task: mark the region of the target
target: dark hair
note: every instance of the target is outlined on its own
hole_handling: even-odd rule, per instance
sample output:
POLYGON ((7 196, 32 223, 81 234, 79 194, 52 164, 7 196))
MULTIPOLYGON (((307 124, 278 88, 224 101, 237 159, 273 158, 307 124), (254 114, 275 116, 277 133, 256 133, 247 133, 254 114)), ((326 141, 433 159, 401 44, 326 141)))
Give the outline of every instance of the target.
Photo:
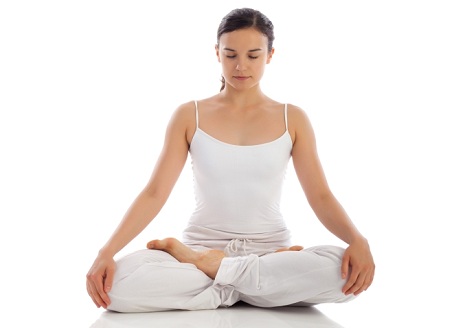
MULTIPOLYGON (((266 36, 268 40, 268 52, 272 50, 274 38, 274 27, 271 21, 263 14, 257 10, 249 8, 238 8, 240 9, 235 9, 228 13, 222 20, 218 28, 217 35, 217 44, 219 44, 219 40, 222 35, 236 30, 250 28, 254 28, 266 36)), ((220 92, 224 89, 225 85, 224 77, 222 76, 221 82, 222 84, 220 92)))

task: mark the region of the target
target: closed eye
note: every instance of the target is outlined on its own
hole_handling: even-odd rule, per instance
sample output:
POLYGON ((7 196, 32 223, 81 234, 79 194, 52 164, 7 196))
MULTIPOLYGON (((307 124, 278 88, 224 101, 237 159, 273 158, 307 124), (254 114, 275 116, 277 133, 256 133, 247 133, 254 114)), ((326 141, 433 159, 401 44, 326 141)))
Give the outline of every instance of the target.
MULTIPOLYGON (((236 58, 236 55, 227 55, 226 57, 231 59, 236 58)), ((260 56, 247 56, 251 59, 256 59, 260 56)))

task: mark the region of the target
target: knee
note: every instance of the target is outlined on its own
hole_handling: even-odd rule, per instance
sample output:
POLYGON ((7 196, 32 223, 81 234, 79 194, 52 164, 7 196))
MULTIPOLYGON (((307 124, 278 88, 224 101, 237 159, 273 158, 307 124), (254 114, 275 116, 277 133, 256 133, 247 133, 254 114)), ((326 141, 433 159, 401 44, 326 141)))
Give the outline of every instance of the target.
POLYGON ((114 280, 111 290, 108 294, 109 298, 111 302, 107 309, 116 312, 143 312, 142 306, 139 306, 140 300, 140 294, 139 289, 137 283, 134 278, 130 280, 130 277, 116 277, 119 278, 114 280))
POLYGON ((144 305, 142 300, 143 296, 147 294, 147 290, 151 288, 148 285, 150 278, 147 274, 152 263, 160 263, 165 255, 158 251, 148 250, 139 250, 123 257, 116 262, 116 269, 111 290, 108 294, 111 302, 107 309, 116 312, 144 312, 144 305))
POLYGON ((198 295, 212 285, 213 281, 201 271, 191 264, 186 264, 175 261, 157 261, 155 262, 145 261, 132 272, 125 270, 128 274, 122 274, 115 277, 111 291, 109 293, 111 303, 107 310, 119 312, 141 312, 162 311, 176 309, 187 308, 189 303, 198 295))
POLYGON ((125 313, 138 312, 142 312, 138 309, 136 309, 135 302, 121 294, 122 293, 117 293, 116 289, 114 287, 108 295, 110 299, 111 303, 110 304, 107 308, 107 310, 117 312, 125 313))
MULTIPOLYGON (((152 281, 147 277, 136 275, 132 275, 121 279, 115 280, 110 292, 108 294, 111 302, 107 309, 116 312, 130 313, 133 312, 143 312, 158 311, 161 309, 152 309, 150 302, 152 298, 151 291, 158 286, 167 283, 166 281, 152 281)), ((165 296, 157 293, 160 297, 164 298, 165 296)))
POLYGON ((332 245, 324 245, 320 246, 315 246, 304 249, 303 251, 314 253, 320 256, 325 257, 337 263, 341 263, 343 255, 344 255, 345 249, 341 247, 332 245))
POLYGON ((345 250, 344 248, 338 246, 328 245, 318 246, 308 248, 304 251, 312 252, 325 260, 321 263, 327 263, 327 270, 322 270, 319 281, 314 282, 319 286, 320 292, 319 294, 305 301, 313 304, 326 303, 341 303, 353 300, 356 296, 352 294, 346 296, 342 290, 347 280, 342 278, 341 272, 342 264, 342 260, 345 250))

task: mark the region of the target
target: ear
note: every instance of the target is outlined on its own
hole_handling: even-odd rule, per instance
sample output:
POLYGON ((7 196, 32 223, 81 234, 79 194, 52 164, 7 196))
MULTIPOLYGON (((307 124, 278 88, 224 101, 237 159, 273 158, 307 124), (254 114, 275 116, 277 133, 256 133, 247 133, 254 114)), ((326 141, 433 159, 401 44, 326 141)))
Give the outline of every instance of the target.
POLYGON ((267 59, 266 64, 269 64, 271 60, 275 50, 274 46, 271 50, 272 51, 269 51, 267 55, 267 59))
POLYGON ((218 61, 220 63, 221 61, 219 53, 219 46, 217 43, 215 46, 215 50, 218 61))

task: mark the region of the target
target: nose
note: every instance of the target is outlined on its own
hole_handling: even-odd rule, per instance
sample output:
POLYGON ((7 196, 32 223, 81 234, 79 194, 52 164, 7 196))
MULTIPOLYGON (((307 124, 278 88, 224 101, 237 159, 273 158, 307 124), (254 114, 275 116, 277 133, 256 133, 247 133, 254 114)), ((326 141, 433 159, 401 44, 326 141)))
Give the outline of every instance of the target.
POLYGON ((246 65, 245 64, 243 61, 239 61, 236 66, 236 70, 239 71, 244 71, 246 69, 246 65))

